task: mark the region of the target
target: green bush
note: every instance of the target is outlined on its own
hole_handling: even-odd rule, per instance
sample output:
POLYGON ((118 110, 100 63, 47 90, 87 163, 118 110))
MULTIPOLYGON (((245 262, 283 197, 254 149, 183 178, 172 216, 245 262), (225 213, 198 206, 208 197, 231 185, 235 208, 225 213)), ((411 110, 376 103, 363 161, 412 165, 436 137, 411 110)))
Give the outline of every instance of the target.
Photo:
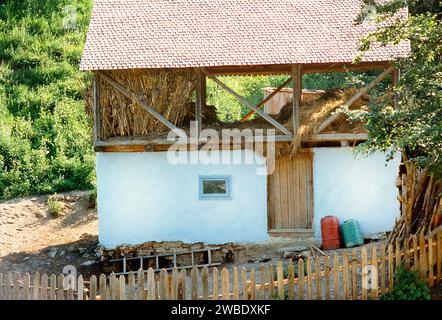
POLYGON ((64 204, 56 199, 56 195, 49 197, 47 202, 49 214, 54 218, 56 218, 60 216, 63 211, 64 207, 64 204))
POLYGON ((394 279, 394 283, 392 292, 385 294, 380 297, 381 300, 430 300, 431 298, 430 291, 424 280, 421 280, 416 272, 407 270, 403 266, 395 272, 394 279))

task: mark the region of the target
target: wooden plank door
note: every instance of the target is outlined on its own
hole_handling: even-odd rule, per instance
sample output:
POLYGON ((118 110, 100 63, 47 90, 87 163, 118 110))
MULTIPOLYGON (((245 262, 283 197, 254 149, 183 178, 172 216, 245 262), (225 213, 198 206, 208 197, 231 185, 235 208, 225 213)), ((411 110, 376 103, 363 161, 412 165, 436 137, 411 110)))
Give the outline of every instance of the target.
POLYGON ((275 160, 275 168, 274 173, 268 176, 268 211, 269 227, 270 231, 284 230, 288 232, 293 231, 312 229, 313 207, 313 153, 309 152, 297 154, 294 158, 284 157, 280 157, 275 160))

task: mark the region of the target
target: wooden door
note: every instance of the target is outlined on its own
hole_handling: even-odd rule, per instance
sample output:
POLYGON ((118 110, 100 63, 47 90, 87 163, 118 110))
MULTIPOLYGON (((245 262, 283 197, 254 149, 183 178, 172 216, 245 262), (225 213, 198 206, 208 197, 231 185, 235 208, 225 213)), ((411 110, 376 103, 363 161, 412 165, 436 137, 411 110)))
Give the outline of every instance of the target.
POLYGON ((293 158, 285 157, 280 157, 275 160, 275 168, 274 173, 268 176, 268 207, 269 229, 276 232, 281 231, 294 232, 312 229, 313 207, 313 153, 309 152, 307 153, 300 153, 293 158))

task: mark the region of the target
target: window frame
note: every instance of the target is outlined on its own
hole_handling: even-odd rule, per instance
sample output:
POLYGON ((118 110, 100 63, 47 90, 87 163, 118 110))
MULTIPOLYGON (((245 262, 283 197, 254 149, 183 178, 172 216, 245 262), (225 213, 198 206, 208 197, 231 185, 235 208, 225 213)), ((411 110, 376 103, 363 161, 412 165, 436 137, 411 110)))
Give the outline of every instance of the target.
POLYGON ((232 198, 232 185, 231 180, 232 182, 232 177, 229 175, 199 175, 198 180, 199 178, 199 200, 231 200, 232 198), (204 194, 203 191, 203 182, 209 180, 225 180, 226 182, 226 193, 224 194, 204 194))

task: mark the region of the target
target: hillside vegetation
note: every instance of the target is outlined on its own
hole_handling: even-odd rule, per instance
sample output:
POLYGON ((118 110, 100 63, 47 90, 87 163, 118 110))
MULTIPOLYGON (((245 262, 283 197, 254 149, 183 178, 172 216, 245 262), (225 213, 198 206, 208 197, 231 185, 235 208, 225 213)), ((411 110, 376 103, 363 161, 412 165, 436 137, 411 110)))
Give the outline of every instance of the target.
POLYGON ((13 196, 91 188, 94 182, 94 157, 91 132, 92 121, 85 111, 85 93, 90 84, 90 74, 79 71, 78 67, 84 43, 91 7, 91 0, 64 1, 56 0, 9 0, 0 2, 0 188, 0 198, 9 198, 13 196), (65 7, 68 3, 74 7, 65 7))

